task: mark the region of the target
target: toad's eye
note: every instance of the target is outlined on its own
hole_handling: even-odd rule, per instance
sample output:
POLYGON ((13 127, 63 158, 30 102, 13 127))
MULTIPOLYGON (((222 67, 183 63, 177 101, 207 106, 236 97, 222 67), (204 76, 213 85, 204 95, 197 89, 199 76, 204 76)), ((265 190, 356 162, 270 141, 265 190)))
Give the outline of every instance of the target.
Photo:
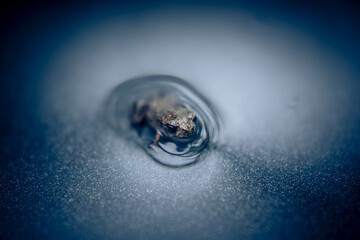
POLYGON ((177 127, 169 124, 166 124, 166 129, 169 131, 167 132, 174 133, 177 131, 177 127))

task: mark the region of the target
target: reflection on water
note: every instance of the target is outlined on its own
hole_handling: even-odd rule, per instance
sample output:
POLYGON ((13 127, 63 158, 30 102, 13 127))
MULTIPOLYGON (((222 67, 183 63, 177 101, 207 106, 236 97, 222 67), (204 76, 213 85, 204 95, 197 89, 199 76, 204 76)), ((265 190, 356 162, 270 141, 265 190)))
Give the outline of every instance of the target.
POLYGON ((197 161, 205 148, 218 137, 221 126, 221 121, 216 111, 209 101, 186 82, 176 77, 161 75, 153 75, 130 80, 119 85, 111 94, 106 106, 106 119, 114 130, 118 132, 121 136, 134 141, 139 145, 151 156, 160 163, 171 166, 183 166, 191 164, 197 161))

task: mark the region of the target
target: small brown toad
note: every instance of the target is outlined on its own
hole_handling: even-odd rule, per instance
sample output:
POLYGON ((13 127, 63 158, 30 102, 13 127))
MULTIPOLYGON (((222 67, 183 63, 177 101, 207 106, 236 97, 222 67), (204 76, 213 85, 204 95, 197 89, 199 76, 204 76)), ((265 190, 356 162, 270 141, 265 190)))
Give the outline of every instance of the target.
POLYGON ((154 139, 153 144, 155 144, 160 140, 160 136, 164 136, 174 138, 186 138, 192 136, 195 132, 196 127, 195 120, 196 122, 196 117, 195 113, 189 110, 183 105, 174 101, 172 98, 164 96, 166 97, 153 97, 149 98, 146 102, 140 100, 135 102, 132 107, 130 114, 131 123, 137 125, 142 125, 147 124, 157 132, 154 139))

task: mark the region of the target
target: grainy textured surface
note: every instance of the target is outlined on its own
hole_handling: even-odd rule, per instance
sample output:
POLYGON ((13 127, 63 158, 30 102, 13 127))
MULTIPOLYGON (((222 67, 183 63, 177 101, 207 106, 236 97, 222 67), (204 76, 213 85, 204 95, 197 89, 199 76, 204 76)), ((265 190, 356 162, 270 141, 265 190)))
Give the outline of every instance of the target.
MULTIPOLYGON (((132 6, 125 10, 111 6, 89 7, 82 11, 65 5, 58 10, 50 9, 48 13, 27 20, 26 15, 20 24, 8 25, 9 34, 2 42, 4 57, 1 106, 0 237, 6 239, 272 239, 296 239, 355 238, 359 236, 360 196, 359 192, 360 114, 358 45, 350 52, 344 42, 330 37, 341 33, 340 24, 326 34, 318 33, 305 20, 301 26, 283 18, 263 17, 253 10, 244 11, 239 8, 163 7, 137 10, 132 6), (151 74, 171 74, 186 79, 217 105, 223 115, 225 126, 220 145, 208 152, 205 158, 194 166, 179 169, 167 168, 155 162, 133 143, 124 140, 105 124, 101 114, 104 102, 114 87, 129 77, 151 74), (59 17, 51 16, 59 11, 59 17)), ((350 32, 354 39, 359 39, 359 31, 354 27, 350 32)))

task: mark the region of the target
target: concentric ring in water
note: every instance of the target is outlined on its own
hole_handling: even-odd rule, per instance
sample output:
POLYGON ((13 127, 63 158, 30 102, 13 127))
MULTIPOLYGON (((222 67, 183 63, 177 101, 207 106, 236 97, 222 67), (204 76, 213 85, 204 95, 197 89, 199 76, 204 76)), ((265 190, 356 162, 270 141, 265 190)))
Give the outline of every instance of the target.
POLYGON ((184 166, 192 164, 199 160, 200 156, 208 146, 216 141, 219 135, 221 127, 221 121, 218 113, 210 102, 187 82, 177 77, 165 75, 153 75, 132 79, 122 83, 113 90, 106 104, 106 119, 109 124, 120 136, 125 138, 130 141, 134 141, 141 147, 155 160, 164 165, 176 167, 184 166))

